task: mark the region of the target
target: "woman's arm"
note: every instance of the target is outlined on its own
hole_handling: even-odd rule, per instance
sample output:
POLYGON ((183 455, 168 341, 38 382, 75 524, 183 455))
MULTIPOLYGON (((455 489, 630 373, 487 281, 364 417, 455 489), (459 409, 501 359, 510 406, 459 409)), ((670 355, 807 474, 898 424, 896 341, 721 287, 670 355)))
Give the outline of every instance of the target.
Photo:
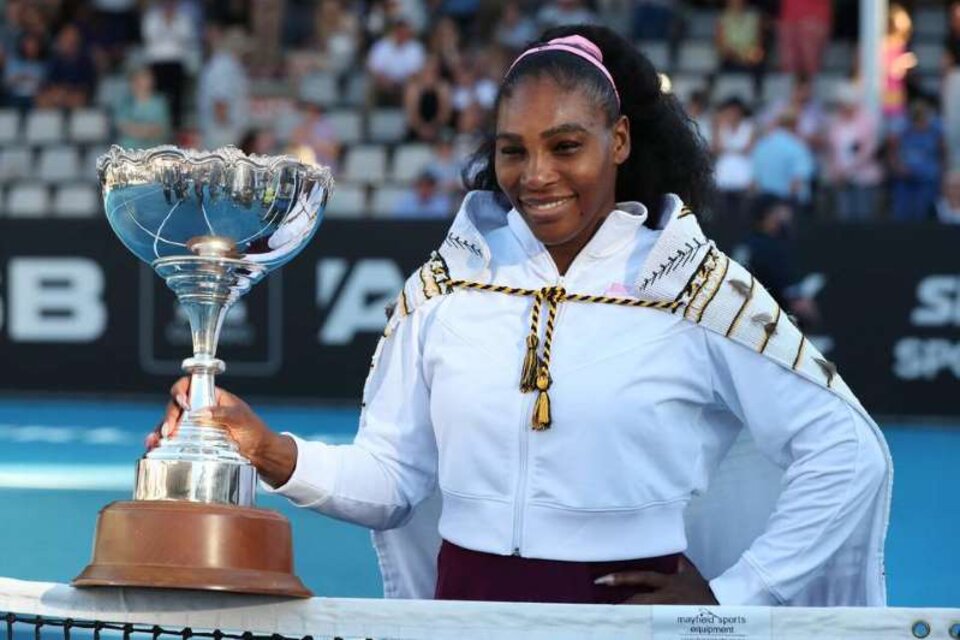
POLYGON ((849 537, 862 519, 868 516, 888 474, 886 458, 871 421, 834 393, 788 370, 740 344, 708 331, 703 331, 711 360, 715 398, 747 426, 761 452, 785 470, 779 499, 763 533, 751 545, 736 563, 709 583, 720 604, 771 605, 785 602, 797 594, 849 537))

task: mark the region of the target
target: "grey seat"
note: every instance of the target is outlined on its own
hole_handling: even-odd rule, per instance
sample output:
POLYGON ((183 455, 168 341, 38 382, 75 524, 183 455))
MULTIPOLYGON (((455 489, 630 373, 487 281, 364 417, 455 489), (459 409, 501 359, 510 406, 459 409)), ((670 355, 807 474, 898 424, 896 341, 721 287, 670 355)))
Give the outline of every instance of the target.
POLYGON ((362 217, 368 212, 366 188, 361 185, 351 184, 345 184, 341 182, 337 186, 335 191, 328 204, 324 214, 332 218, 357 218, 362 217))
POLYGON ((361 116, 357 111, 351 110, 342 110, 338 111, 331 111, 327 116, 335 130, 340 142, 346 144, 356 144, 362 140, 362 121, 361 116))
POLYGON ((50 212, 50 206, 49 191, 46 185, 35 183, 21 183, 11 187, 8 193, 6 210, 8 217, 27 218, 40 218, 48 216, 50 212))
POLYGON ((59 145, 42 149, 38 162, 37 174, 40 179, 46 182, 54 183, 75 180, 80 178, 80 160, 78 147, 69 145, 59 145))
POLYGON ((373 183, 377 184, 385 181, 386 177, 387 155, 385 147, 378 145, 357 145, 348 150, 344 164, 342 173, 340 177, 344 180, 356 183, 373 183))
POLYGON ((71 141, 84 144, 100 144, 106 142, 109 137, 109 121, 105 112, 99 109, 77 109, 71 112, 68 127, 69 137, 71 141))
POLYGON ((368 138, 375 142, 389 143, 398 142, 405 138, 407 131, 406 113, 401 109, 389 109, 381 108, 373 111, 370 116, 368 126, 368 138))
POLYGON ((72 218, 89 218, 96 217, 100 212, 101 203, 97 187, 92 183, 77 183, 58 187, 54 196, 52 210, 54 216, 72 218))
POLYGON ((14 109, 2 109, 0 112, 0 145, 5 146, 17 142, 20 136, 20 129, 21 125, 19 112, 14 109))
POLYGON ((29 112, 26 118, 25 127, 25 141, 32 145, 43 145, 61 143, 64 139, 64 119, 63 114, 60 110, 44 109, 29 112))
POLYGON ((376 189, 373 195, 371 209, 374 216, 379 217, 391 217, 394 213, 396 205, 400 198, 405 195, 409 189, 393 185, 385 185, 376 189))
POLYGON ((422 170, 434 160, 434 153, 429 145, 418 143, 409 143, 397 147, 394 152, 391 166, 390 181, 397 183, 408 183, 413 181, 422 170))

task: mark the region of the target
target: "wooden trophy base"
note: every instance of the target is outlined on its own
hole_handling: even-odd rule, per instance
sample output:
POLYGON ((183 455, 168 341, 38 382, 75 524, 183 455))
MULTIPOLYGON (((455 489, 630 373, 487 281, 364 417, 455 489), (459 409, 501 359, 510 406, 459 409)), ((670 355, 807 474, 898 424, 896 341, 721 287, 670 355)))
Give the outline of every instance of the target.
POLYGON ((293 573, 292 539, 289 522, 280 513, 255 508, 176 501, 119 501, 107 505, 99 514, 95 536, 93 560, 72 583, 75 587, 108 586, 198 589, 307 598, 313 595, 293 573))

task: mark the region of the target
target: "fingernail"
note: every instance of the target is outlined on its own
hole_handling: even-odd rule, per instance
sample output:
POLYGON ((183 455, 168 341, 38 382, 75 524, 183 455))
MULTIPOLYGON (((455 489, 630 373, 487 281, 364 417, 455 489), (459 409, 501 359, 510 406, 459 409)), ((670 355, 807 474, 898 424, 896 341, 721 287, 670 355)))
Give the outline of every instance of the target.
POLYGON ((609 574, 600 577, 594 580, 594 584, 599 585, 604 585, 613 586, 615 579, 613 574, 609 574))
POLYGON ((165 438, 169 436, 172 430, 170 422, 167 420, 165 420, 162 425, 161 430, 161 435, 165 438))
POLYGON ((190 408, 188 400, 185 394, 177 394, 176 401, 180 408, 184 410, 189 410, 190 408))

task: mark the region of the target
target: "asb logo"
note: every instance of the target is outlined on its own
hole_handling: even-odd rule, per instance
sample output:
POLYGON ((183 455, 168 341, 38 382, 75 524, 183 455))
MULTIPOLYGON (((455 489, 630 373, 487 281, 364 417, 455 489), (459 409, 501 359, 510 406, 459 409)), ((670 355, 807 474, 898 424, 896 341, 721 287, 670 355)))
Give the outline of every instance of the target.
POLYGON ((344 258, 329 258, 318 261, 316 268, 316 304, 324 314, 318 334, 318 341, 323 345, 342 346, 352 343, 359 333, 381 333, 386 323, 385 307, 395 301, 406 279, 396 262, 385 258, 368 258, 357 260, 352 264, 344 258))
POLYGON ((928 335, 906 336, 898 340, 894 347, 894 373, 898 378, 906 380, 933 380, 942 375, 960 378, 960 312, 960 275, 930 275, 921 280, 916 289, 916 304, 909 316, 911 328, 928 335))

